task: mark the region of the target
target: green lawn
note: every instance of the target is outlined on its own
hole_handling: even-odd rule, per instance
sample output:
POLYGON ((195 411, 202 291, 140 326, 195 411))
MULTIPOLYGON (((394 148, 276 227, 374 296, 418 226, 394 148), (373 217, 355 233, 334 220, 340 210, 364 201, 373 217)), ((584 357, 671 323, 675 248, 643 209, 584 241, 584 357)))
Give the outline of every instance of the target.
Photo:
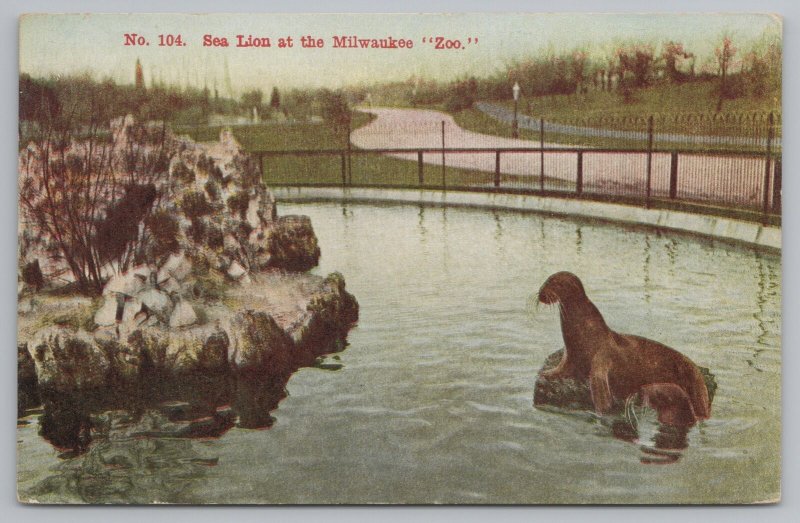
MULTIPOLYGON (((421 184, 417 161, 394 158, 379 154, 362 152, 351 155, 349 167, 346 156, 343 170, 342 153, 320 156, 275 154, 264 153, 262 167, 267 185, 338 185, 343 183, 343 173, 353 185, 439 188, 484 190, 494 188, 494 173, 446 167, 444 182, 441 165, 424 164, 421 184)), ((324 124, 297 123, 232 126, 235 135, 247 151, 273 151, 307 149, 340 149, 343 153, 343 137, 324 124)), ((718 209, 705 205, 653 199, 653 207, 684 208, 688 211, 733 216, 753 220, 762 219, 758 213, 733 209, 718 209)), ((508 132, 507 127, 476 111, 470 110, 457 114, 466 128, 481 126, 482 132, 504 135, 508 132)), ((528 177, 500 175, 500 189, 539 191, 540 183, 538 176, 528 177)), ((211 141, 218 139, 220 127, 192 127, 175 129, 199 141, 211 141)), ((546 177, 543 184, 547 194, 567 196, 574 194, 574 183, 557 180, 546 177)), ((640 205, 640 199, 594 194, 593 198, 640 205)), ((369 115, 359 114, 355 122, 361 126, 369 121, 369 115)), ((523 130, 522 137, 535 139, 534 133, 523 130)), ((780 217, 770 217, 772 222, 780 217)))
MULTIPOLYGON (((660 85, 636 91, 632 103, 624 104, 618 92, 592 92, 582 95, 553 95, 520 100, 518 107, 519 114, 536 118, 543 117, 546 121, 589 128, 647 132, 648 116, 654 115, 654 133, 706 136, 731 136, 766 139, 768 126, 767 115, 772 111, 775 116, 775 136, 781 137, 781 118, 779 93, 761 98, 746 97, 724 102, 722 112, 715 112, 717 101, 713 96, 714 82, 696 82, 682 85, 660 85)), ((581 136, 545 131, 545 142, 609 148, 645 148, 647 144, 642 141, 598 136, 581 136)), ((511 126, 486 115, 475 108, 452 114, 457 123, 464 128, 479 132, 501 136, 511 136, 511 126)), ((695 150, 713 149, 762 151, 763 145, 721 145, 656 143, 656 147, 672 147, 695 150)), ((539 132, 520 128, 520 138, 539 140, 539 132)), ((513 110, 513 100, 492 102, 513 110)))
MULTIPOLYGON (((266 152, 261 159, 265 183, 273 185, 288 184, 341 184, 343 180, 343 162, 341 153, 327 155, 269 154, 269 151, 336 149, 344 153, 346 149, 346 133, 335 133, 331 126, 323 123, 285 123, 279 124, 244 125, 231 127, 235 136, 248 152, 266 152)), ((351 155, 349 165, 345 163, 344 173, 354 185, 376 185, 438 187, 491 187, 494 182, 494 173, 447 167, 443 178, 441 165, 424 164, 421 184, 417 161, 394 158, 372 152, 351 155)), ((197 126, 193 127, 176 127, 175 132, 188 135, 198 141, 212 141, 218 139, 222 126, 197 126)), ((502 174, 500 181, 502 187, 523 187, 538 188, 538 179, 502 174)), ((353 128, 367 124, 373 117, 364 113, 354 113, 353 128)), ((546 179, 547 187, 553 189, 564 188, 564 184, 554 180, 546 179)))
MULTIPOLYGON (((647 150, 647 142, 643 140, 605 137, 601 136, 587 136, 545 131, 544 142, 549 143, 601 148, 635 150, 647 150)), ((460 127, 476 132, 498 136, 511 137, 512 133, 511 125, 497 120, 474 108, 465 110, 452 114, 455 121, 460 127)), ((673 149, 700 151, 711 149, 718 150, 745 151, 762 153, 764 148, 760 145, 745 146, 741 145, 729 145, 723 144, 715 145, 661 142, 655 142, 654 149, 673 149)), ((591 125, 595 122, 560 122, 579 126, 599 129, 634 130, 646 131, 646 123, 644 128, 627 128, 607 122, 602 125, 591 125)), ((538 143, 540 139, 540 132, 520 127, 518 136, 523 139, 530 140, 538 143)), ((694 132, 681 132, 677 129, 660 129, 654 125, 654 133, 700 134, 695 127, 694 132)))
MULTIPOLYGON (((712 94, 717 82, 693 82, 682 84, 656 85, 651 87, 634 91, 632 103, 624 103, 618 92, 591 91, 584 95, 554 95, 521 100, 520 106, 524 113, 538 116, 543 114, 546 119, 564 121, 609 115, 622 116, 639 116, 653 114, 710 114, 716 112, 717 98, 712 94)), ((780 93, 760 98, 747 96, 723 102, 722 113, 737 113, 756 112, 766 114, 770 112, 780 113, 780 93)), ((505 102, 509 107, 513 107, 513 100, 505 102)))

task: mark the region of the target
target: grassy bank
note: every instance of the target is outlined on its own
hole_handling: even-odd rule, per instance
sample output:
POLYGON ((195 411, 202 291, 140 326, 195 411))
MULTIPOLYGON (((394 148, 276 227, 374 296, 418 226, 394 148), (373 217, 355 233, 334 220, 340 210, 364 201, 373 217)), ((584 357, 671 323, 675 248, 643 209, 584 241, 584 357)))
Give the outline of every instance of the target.
MULTIPOLYGON (((248 152, 263 152, 262 165, 265 183, 274 185, 287 184, 341 184, 343 180, 343 162, 341 154, 322 155, 282 154, 268 154, 272 151, 336 149, 344 152, 346 148, 346 133, 334 131, 332 127, 324 123, 283 123, 279 124, 244 125, 231 127, 235 137, 248 152)), ((488 187, 494 184, 494 173, 449 167, 445 168, 444 181, 441 165, 423 164, 422 183, 420 183, 417 159, 406 160, 373 153, 355 153, 344 167, 345 174, 353 184, 374 185, 440 187, 444 185, 451 187, 488 187)), ((218 139, 222 127, 217 126, 176 127, 175 132, 188 135, 196 141, 212 141, 218 139)), ((526 187, 538 184, 538 178, 502 175, 500 182, 503 187, 526 187)), ((367 124, 373 117, 364 113, 354 113, 353 129, 367 124)), ((548 187, 560 187, 564 184, 555 180, 548 180, 548 187)))
MULTIPOLYGON (((546 96, 520 100, 518 107, 519 114, 544 119, 549 122, 593 129, 647 132, 649 115, 654 116, 654 133, 699 136, 741 137, 754 140, 751 145, 686 143, 659 141, 654 146, 665 148, 671 147, 700 151, 709 149, 762 151, 764 147, 754 141, 766 138, 768 128, 767 115, 772 111, 775 116, 775 136, 781 137, 781 118, 779 93, 759 98, 746 97, 725 101, 720 112, 716 112, 717 101, 713 94, 715 82, 695 82, 681 85, 660 85, 635 91, 631 103, 624 103, 618 92, 592 92, 584 94, 546 96)), ((545 131, 545 142, 569 144, 579 146, 646 149, 646 143, 642 140, 592 135, 587 136, 545 131)), ((475 108, 452 113, 457 123, 466 129, 487 134, 511 137, 511 125, 488 116, 475 108)), ((539 141, 539 131, 520 129, 520 138, 539 141)), ((513 100, 492 101, 513 112, 513 100)))
MULTIPOLYGON (((631 103, 624 103, 619 92, 592 91, 583 95, 578 94, 545 96, 520 100, 520 107, 523 113, 537 116, 542 115, 547 119, 556 121, 605 116, 637 116, 653 114, 665 114, 669 115, 715 113, 718 101, 713 92, 717 85, 716 81, 700 81, 682 84, 670 84, 658 85, 633 91, 631 103)), ((755 113, 767 114, 771 112, 779 113, 781 108, 780 93, 776 92, 762 97, 747 96, 723 101, 721 114, 755 113)), ((513 109, 513 101, 502 102, 513 109)))

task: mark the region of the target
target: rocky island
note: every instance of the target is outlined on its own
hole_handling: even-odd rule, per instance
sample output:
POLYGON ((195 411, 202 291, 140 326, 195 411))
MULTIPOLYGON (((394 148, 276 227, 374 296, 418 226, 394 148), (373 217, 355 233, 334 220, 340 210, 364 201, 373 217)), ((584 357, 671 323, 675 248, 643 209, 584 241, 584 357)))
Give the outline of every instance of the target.
POLYGON ((265 427, 272 423, 269 413, 282 397, 290 375, 300 367, 314 365, 320 355, 343 349, 347 332, 358 319, 358 304, 338 272, 322 277, 306 272, 318 264, 320 250, 309 218, 302 216, 278 216, 274 198, 262 182, 260 170, 229 132, 223 131, 217 143, 197 143, 155 124, 137 124, 130 116, 112 121, 109 135, 98 140, 31 143, 19 155, 20 197, 18 317, 18 414, 42 405, 41 435, 70 454, 83 452, 111 421, 125 419, 126 432, 140 435, 217 436, 232 426, 265 427))

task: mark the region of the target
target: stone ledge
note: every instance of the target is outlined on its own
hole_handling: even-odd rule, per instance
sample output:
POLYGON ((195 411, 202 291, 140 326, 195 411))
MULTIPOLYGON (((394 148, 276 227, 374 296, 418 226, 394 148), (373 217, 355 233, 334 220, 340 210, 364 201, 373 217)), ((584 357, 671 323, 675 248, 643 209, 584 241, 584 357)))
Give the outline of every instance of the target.
POLYGON ((273 187, 272 191, 277 200, 287 202, 322 201, 413 203, 526 211, 543 214, 594 218, 610 222, 640 225, 660 229, 678 231, 775 251, 781 251, 781 228, 727 218, 658 209, 649 209, 619 204, 573 199, 499 193, 488 193, 418 189, 311 187, 273 187))

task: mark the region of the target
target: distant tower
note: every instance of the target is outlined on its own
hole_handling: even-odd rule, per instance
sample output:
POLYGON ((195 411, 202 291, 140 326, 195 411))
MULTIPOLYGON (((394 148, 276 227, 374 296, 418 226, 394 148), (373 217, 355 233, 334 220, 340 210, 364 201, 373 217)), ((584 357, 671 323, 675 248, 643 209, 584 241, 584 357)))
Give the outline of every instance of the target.
POLYGON ((138 57, 136 61, 135 72, 135 87, 138 89, 145 90, 143 70, 140 62, 138 57))

